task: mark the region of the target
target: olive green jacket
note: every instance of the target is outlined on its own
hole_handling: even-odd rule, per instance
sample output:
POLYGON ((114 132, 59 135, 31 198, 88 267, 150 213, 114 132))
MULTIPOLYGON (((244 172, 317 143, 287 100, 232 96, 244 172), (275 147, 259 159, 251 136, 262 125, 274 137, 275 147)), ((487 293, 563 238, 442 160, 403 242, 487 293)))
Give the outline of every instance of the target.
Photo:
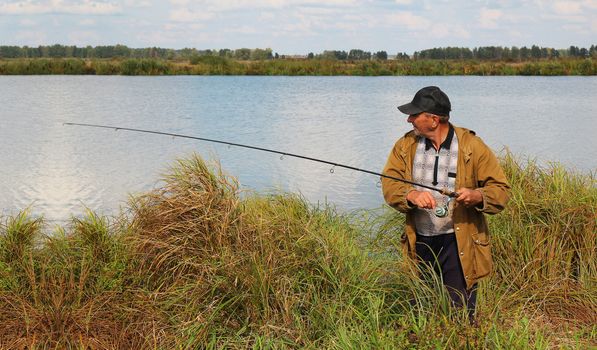
MULTIPOLYGON (((455 201, 452 214, 460 261, 469 290, 480 278, 488 276, 492 269, 492 262, 487 222, 483 214, 495 214, 503 210, 509 198, 510 192, 510 186, 494 154, 473 131, 464 128, 454 127, 459 145, 457 168, 457 174, 455 185, 456 190, 462 187, 479 190, 483 197, 482 207, 474 207, 468 208, 455 201)), ((416 239, 416 232, 413 212, 414 206, 406 200, 406 194, 415 188, 411 185, 382 177, 382 189, 385 200, 390 206, 406 214, 406 226, 403 242, 405 251, 411 258, 416 259, 415 243, 416 239)), ((387 175, 412 181, 412 167, 417 147, 418 137, 411 131, 398 140, 390 154, 383 173, 387 175)))

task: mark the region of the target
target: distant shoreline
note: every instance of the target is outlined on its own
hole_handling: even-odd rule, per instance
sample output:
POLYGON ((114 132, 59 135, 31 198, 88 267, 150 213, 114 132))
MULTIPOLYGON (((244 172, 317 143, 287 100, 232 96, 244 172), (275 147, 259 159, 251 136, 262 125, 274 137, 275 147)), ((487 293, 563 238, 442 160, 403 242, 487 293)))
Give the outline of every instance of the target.
POLYGON ((569 58, 545 59, 518 62, 512 61, 464 59, 444 60, 435 59, 407 60, 355 60, 293 59, 287 58, 251 61, 243 61, 219 57, 209 57, 187 60, 176 59, 170 60, 149 58, 137 59, 133 58, 119 59, 35 58, 0 59, 0 75, 138 75, 151 76, 174 75, 246 75, 269 76, 450 76, 455 75, 488 76, 597 76, 597 60, 593 58, 569 58))

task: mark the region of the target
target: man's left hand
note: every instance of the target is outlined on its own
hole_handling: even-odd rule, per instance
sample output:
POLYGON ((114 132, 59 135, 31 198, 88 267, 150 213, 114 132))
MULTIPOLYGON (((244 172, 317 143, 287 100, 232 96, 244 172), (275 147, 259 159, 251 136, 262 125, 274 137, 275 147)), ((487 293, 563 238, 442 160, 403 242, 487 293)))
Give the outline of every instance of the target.
POLYGON ((463 204, 467 207, 471 207, 479 205, 483 202, 483 196, 481 192, 477 190, 474 190, 466 188, 461 188, 456 192, 460 195, 455 200, 463 204))

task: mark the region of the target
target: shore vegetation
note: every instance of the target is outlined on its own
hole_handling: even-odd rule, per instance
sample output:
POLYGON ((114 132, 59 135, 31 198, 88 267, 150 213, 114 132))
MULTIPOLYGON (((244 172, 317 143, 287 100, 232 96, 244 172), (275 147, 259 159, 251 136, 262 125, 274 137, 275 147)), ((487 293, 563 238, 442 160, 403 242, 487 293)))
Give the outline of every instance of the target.
POLYGON ((33 47, 0 46, 0 75, 37 75, 41 74, 76 75, 272 75, 301 76, 307 75, 320 76, 398 76, 413 75, 417 76, 468 75, 529 75, 554 76, 577 75, 591 76, 597 74, 597 46, 592 45, 588 48, 574 46, 564 49, 558 49, 533 45, 520 47, 484 46, 471 49, 464 47, 441 47, 414 52, 411 56, 401 51, 392 56, 385 51, 371 52, 359 49, 343 50, 325 50, 319 54, 311 52, 306 55, 279 55, 270 48, 202 50, 187 48, 179 50, 153 47, 147 48, 132 48, 122 45, 77 47, 77 46, 54 45, 33 47))
POLYGON ((590 76, 597 75, 597 58, 571 58, 541 59, 524 62, 499 60, 454 59, 380 60, 375 59, 365 60, 343 60, 324 58, 311 59, 293 58, 262 60, 239 60, 217 56, 196 56, 186 60, 171 60, 155 58, 130 58, 94 59, 72 58, 22 58, 0 59, 0 75, 142 75, 146 76, 165 75, 237 75, 284 76, 435 76, 458 75, 493 76, 567 76, 571 75, 590 76))
POLYGON ((597 189, 594 174, 579 174, 556 165, 545 167, 506 154, 500 158, 514 191, 506 211, 490 219, 496 273, 480 285, 477 317, 478 325, 470 326, 464 311, 452 308, 440 281, 420 281, 411 263, 402 256, 399 242, 404 223, 404 216, 388 208, 342 213, 330 206, 315 206, 292 193, 261 194, 241 192, 237 180, 195 154, 175 162, 158 189, 134 197, 120 216, 110 218, 90 211, 82 217, 73 217, 69 225, 48 231, 47 222, 24 211, 0 221, 0 348, 39 349, 61 348, 118 349, 358 349, 585 349, 597 346, 597 189))

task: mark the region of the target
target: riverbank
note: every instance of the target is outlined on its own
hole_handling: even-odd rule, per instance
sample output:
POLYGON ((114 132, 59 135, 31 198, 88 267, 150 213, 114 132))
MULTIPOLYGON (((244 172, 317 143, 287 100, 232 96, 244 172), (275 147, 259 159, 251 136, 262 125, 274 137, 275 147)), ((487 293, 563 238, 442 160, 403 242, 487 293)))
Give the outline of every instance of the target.
POLYGON ((41 233, 45 223, 24 213, 1 220, 0 239, 0 348, 242 348, 311 348, 334 349, 361 348, 487 348, 582 349, 597 345, 597 306, 595 277, 597 273, 597 191, 593 174, 576 174, 557 165, 546 168, 505 155, 501 160, 513 188, 512 199, 504 213, 490 218, 491 238, 496 268, 493 276, 480 285, 477 327, 467 327, 463 313, 451 308, 443 289, 418 281, 400 252, 403 216, 387 209, 341 214, 330 207, 313 207, 294 194, 256 194, 240 196, 237 181, 194 156, 173 166, 162 187, 133 199, 122 215, 113 219, 91 212, 45 238, 41 233))
POLYGON ((369 60, 357 61, 310 59, 283 59, 251 61, 241 61, 215 56, 206 56, 188 60, 136 59, 86 59, 68 58, 4 59, 0 60, 0 75, 44 75, 48 74, 63 75, 272 75, 303 76, 307 75, 320 76, 429 76, 462 75, 494 76, 505 75, 543 76, 560 76, 573 75, 592 76, 597 75, 597 60, 590 58, 568 58, 517 62, 468 60, 369 60))

